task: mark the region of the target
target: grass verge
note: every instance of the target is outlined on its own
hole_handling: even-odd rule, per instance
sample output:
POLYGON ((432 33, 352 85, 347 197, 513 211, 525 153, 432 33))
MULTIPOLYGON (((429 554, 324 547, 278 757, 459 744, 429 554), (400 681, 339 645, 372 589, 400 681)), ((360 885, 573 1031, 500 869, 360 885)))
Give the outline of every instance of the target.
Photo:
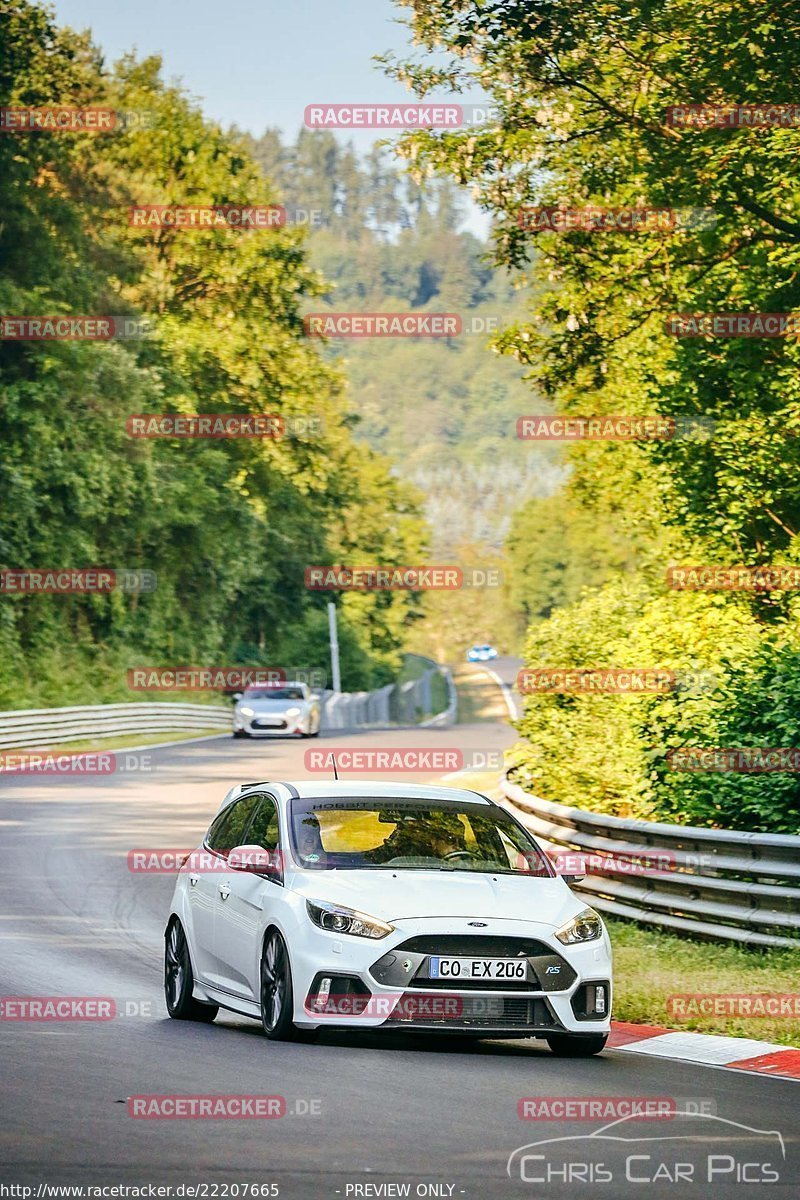
POLYGON ((610 918, 607 922, 614 950, 614 1016, 617 1020, 665 1026, 676 1029, 746 1037, 800 1047, 800 1017, 761 1017, 707 1016, 679 1019, 667 1008, 668 996, 752 995, 757 994, 793 994, 800 1011, 800 949, 749 950, 735 945, 696 941, 660 930, 643 927, 610 918))

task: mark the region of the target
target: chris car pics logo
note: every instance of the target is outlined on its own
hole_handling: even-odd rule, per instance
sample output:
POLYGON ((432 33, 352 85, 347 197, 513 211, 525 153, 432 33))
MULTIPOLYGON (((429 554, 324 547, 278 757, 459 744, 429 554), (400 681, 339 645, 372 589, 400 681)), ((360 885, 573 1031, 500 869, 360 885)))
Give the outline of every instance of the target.
MULTIPOLYGON (((779 1182, 786 1157, 784 1138, 779 1130, 756 1128, 703 1111, 700 1106, 685 1105, 668 1113, 668 1127, 662 1130, 651 1115, 634 1111, 591 1132, 540 1139, 513 1150, 506 1163, 509 1178, 540 1188, 551 1183, 560 1189, 566 1184, 616 1184, 615 1196, 628 1196, 640 1200, 642 1187, 653 1184, 704 1185, 714 1188, 726 1184, 760 1185, 779 1182)), ((539 1197, 545 1192, 528 1192, 539 1197)))

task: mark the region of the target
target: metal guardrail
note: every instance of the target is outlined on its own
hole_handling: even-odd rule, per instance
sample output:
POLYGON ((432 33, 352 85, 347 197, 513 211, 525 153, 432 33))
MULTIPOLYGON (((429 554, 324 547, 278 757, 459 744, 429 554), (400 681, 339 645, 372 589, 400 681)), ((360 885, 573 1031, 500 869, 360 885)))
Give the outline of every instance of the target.
POLYGON ((321 693, 321 730, 341 730, 390 725, 390 695, 396 685, 387 685, 386 687, 372 691, 351 692, 332 692, 328 691, 321 693))
MULTIPOLYGON (((232 730, 232 709, 231 705, 158 702, 80 706, 0 712, 0 750, 32 748, 136 734, 153 734, 217 729, 224 733, 232 730)), ((322 728, 343 730, 419 723, 420 717, 432 709, 432 677, 438 673, 445 674, 451 699, 446 710, 430 718, 425 724, 454 721, 454 687, 448 669, 433 665, 417 679, 367 692, 345 693, 321 692, 322 728)))
POLYGON ((140 733, 159 733, 173 731, 194 731, 208 729, 231 730, 231 710, 229 706, 156 702, 138 703, 67 707, 35 710, 14 710, 0 713, 0 749, 50 746, 75 741, 94 740, 140 733))
POLYGON ((625 819, 578 809, 538 798, 505 778, 501 789, 511 810, 549 850, 586 857, 586 879, 572 886, 602 912, 710 940, 730 941, 755 946, 791 946, 800 950, 800 836, 739 832, 625 819), (669 860, 665 870, 649 867, 646 874, 635 872, 635 857, 666 855, 669 860))
POLYGON ((453 724, 457 721, 458 707, 458 695, 451 671, 445 667, 440 667, 439 669, 444 678, 448 695, 448 702, 446 708, 439 713, 421 722, 422 727, 445 727, 453 724))
POLYGON ((451 724, 455 719, 455 688, 449 670, 434 664, 417 679, 388 685, 375 691, 333 693, 328 691, 321 694, 322 718, 321 729, 326 730, 340 730, 420 724, 427 726, 435 724, 451 724), (448 705, 444 710, 423 720, 433 709, 433 679, 437 674, 444 677, 448 691, 448 705))

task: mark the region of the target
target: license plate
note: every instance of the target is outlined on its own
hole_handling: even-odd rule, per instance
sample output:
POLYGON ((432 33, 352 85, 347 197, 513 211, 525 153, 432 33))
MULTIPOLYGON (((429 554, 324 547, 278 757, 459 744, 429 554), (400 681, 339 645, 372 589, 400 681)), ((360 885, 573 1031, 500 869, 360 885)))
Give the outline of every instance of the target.
POLYGON ((473 958, 430 956, 428 967, 429 979, 506 981, 524 981, 528 980, 527 959, 477 959, 473 958))

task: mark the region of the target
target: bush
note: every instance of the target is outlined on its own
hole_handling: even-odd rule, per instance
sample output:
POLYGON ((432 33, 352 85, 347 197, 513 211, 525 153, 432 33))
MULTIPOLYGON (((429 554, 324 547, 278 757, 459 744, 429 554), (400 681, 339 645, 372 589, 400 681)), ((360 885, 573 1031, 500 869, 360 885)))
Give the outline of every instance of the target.
POLYGON ((783 771, 752 774, 679 770, 671 768, 668 753, 683 748, 800 747, 800 641, 792 619, 766 627, 758 622, 743 596, 685 592, 659 596, 616 581, 590 592, 530 630, 524 656, 528 667, 591 667, 662 668, 676 673, 676 688, 661 694, 529 695, 517 727, 524 740, 513 749, 511 760, 517 782, 527 789, 563 803, 615 815, 733 829, 797 833, 800 829, 800 785, 796 774, 783 771))

